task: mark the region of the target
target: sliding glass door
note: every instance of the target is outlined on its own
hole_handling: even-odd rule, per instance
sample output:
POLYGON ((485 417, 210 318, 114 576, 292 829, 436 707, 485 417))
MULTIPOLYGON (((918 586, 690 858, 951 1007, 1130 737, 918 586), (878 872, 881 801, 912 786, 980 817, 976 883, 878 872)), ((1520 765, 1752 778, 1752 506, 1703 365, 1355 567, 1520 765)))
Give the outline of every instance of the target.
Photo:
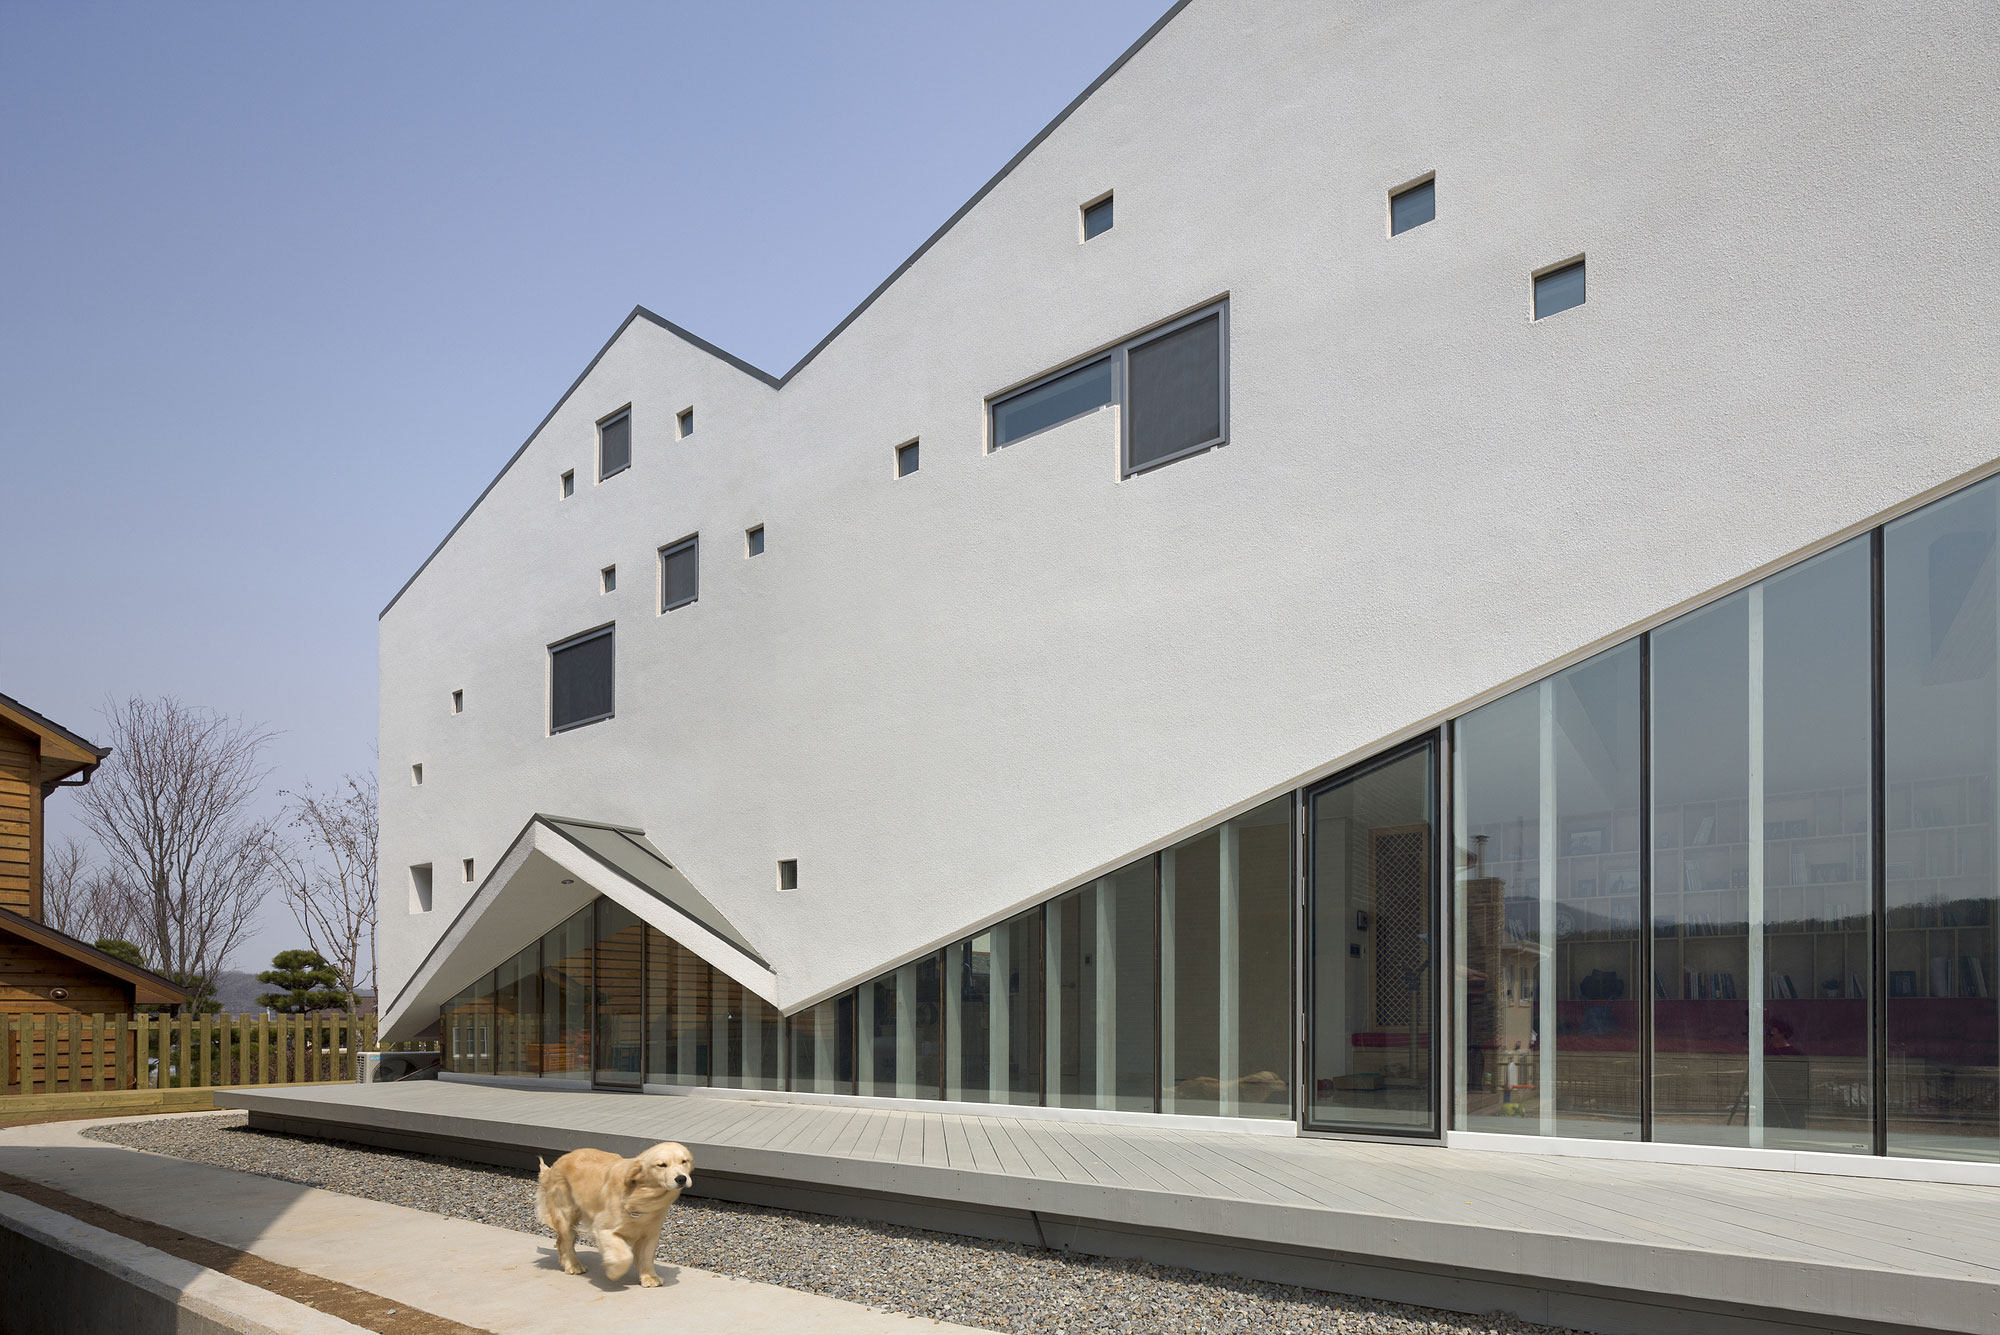
POLYGON ((1308 967, 1310 1081, 1305 1124, 1312 1130, 1427 1137, 1439 1134, 1436 1053, 1437 1025, 1437 743, 1428 739, 1338 776, 1311 792, 1306 799, 1309 938, 1308 967))

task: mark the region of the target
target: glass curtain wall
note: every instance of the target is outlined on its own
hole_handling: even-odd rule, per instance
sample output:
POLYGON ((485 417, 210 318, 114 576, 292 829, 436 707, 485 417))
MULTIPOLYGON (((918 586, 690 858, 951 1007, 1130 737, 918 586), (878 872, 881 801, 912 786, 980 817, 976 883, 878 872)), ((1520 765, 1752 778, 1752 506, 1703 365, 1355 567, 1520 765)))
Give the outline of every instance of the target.
POLYGON ((2000 507, 2000 481, 1988 481, 1946 498, 1885 527, 1883 538, 1886 820, 1884 1017, 1887 1153, 1936 1158, 2000 1158, 2000 1012, 1996 1012, 1995 802, 2000 801, 2000 680, 1995 671, 2000 584, 1995 575, 1996 507, 2000 507))
POLYGON ((1155 1109, 1155 992, 1156 906, 1155 859, 1147 858, 1049 903, 1045 916, 1047 1093, 1051 1106, 1146 1111, 1155 1109))
POLYGON ((792 1091, 834 1094, 856 1093, 857 991, 850 990, 788 1017, 792 1091))
POLYGON ((639 918, 614 900, 600 899, 596 903, 596 938, 592 972, 594 987, 594 1084, 635 1088, 644 1082, 645 1032, 644 954, 646 927, 639 918))
POLYGON ((1651 636, 1654 976, 1654 1138, 1663 1141, 1867 1153, 1873 1144, 1867 980, 1871 975, 1871 543, 1864 537, 1668 624, 1651 636))
POLYGON ((1045 1037, 1042 911, 1037 909, 1008 920, 979 935, 948 947, 945 953, 947 1100, 1034 1105, 1042 1103, 1042 1045, 1045 1037))
POLYGON ((541 938, 541 990, 542 995, 540 1068, 542 1079, 589 1083, 592 1066, 590 1000, 595 906, 587 906, 541 938))
POLYGON ((1291 1002, 1292 798, 1287 795, 1162 852, 1158 857, 1159 917, 1160 1111, 1186 1114, 1282 1118, 1292 1116, 1291 1002))
POLYGON ((1308 1123, 1315 1128, 1405 1135, 1437 1133, 1437 1091, 1433 1058, 1436 1038, 1435 906, 1437 898, 1436 742, 1428 740, 1392 758, 1358 767, 1313 791, 1308 797, 1312 1076, 1308 1123))
POLYGON ((1640 645, 1632 641, 1474 711, 1456 723, 1453 767, 1456 883, 1455 996, 1460 1050, 1455 1077, 1455 1124, 1463 1130, 1637 1140, 1641 1120, 1640 739, 1640 645))
POLYGON ((934 953, 908 963, 861 986, 859 990, 863 1036, 859 1075, 859 1093, 872 1096, 934 1099, 942 1096, 943 1066, 942 956, 934 953))
POLYGON ((539 970, 540 947, 537 941, 496 969, 494 1015, 495 1075, 539 1077, 539 970))

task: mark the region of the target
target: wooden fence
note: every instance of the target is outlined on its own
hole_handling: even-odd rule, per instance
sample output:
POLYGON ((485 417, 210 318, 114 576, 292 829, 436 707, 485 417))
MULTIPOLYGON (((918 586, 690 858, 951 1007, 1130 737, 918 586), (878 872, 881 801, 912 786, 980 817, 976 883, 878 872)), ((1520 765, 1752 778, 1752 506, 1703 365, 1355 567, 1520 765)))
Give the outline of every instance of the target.
POLYGON ((436 1043, 377 1044, 376 1016, 328 1013, 275 1016, 14 1014, 0 1016, 0 1115, 4 1115, 4 1097, 111 1091, 191 1089, 227 1085, 272 1085, 354 1079, 359 1052, 436 1050, 436 1043))

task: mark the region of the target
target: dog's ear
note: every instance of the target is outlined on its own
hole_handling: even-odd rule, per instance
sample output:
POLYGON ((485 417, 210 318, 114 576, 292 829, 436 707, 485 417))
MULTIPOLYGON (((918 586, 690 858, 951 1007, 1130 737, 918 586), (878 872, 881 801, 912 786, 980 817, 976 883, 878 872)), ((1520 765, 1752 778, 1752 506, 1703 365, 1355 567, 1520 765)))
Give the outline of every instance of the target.
POLYGON ((642 1160, 635 1159, 630 1161, 625 1176, 625 1184, 628 1189, 638 1187, 644 1175, 646 1166, 642 1160))

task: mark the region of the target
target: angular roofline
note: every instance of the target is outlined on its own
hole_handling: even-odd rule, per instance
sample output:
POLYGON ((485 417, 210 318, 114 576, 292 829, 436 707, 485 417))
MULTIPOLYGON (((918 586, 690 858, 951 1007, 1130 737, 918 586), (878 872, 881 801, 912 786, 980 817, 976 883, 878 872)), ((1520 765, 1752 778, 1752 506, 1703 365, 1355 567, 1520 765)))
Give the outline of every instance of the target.
POLYGON ((378 620, 385 617, 504 476, 634 320, 642 318, 777 391, 789 383, 859 317, 1098 90, 1193 1, 1177 0, 1168 10, 984 184, 843 319, 782 376, 774 376, 638 304, 460 518, 378 614, 378 620))
POLYGON ((9 696, 0 693, 0 714, 13 714, 32 729, 44 732, 94 756, 100 762, 111 754, 111 748, 100 747, 9 696))
POLYGON ((87 966, 132 984, 135 989, 135 1004, 182 1004, 192 997, 190 990, 151 970, 132 964, 47 925, 5 908, 0 908, 0 930, 32 941, 87 966))

